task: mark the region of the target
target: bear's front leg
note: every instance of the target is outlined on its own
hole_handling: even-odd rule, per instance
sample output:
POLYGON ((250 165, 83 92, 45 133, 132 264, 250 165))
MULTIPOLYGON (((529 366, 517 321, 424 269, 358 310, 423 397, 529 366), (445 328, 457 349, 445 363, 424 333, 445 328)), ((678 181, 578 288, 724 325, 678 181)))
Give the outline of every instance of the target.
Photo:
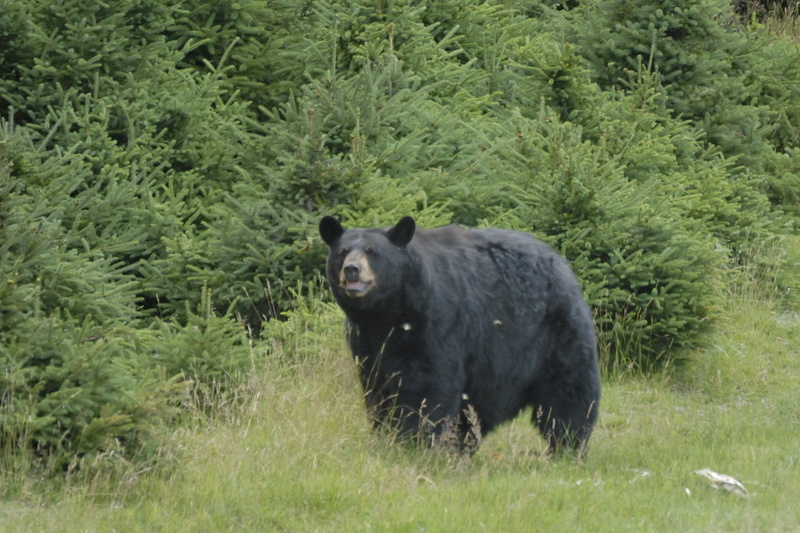
POLYGON ((374 427, 392 430, 407 438, 417 438, 420 442, 427 441, 431 443, 449 427, 457 425, 461 406, 461 390, 451 384, 444 386, 436 377, 437 373, 428 371, 421 365, 407 364, 390 368, 382 367, 383 372, 361 366, 361 378, 366 404, 374 427))
POLYGON ((417 438, 421 442, 431 445, 441 445, 449 447, 454 444, 452 440, 457 438, 456 434, 461 428, 461 389, 454 387, 444 387, 434 377, 427 374, 415 374, 399 380, 394 408, 393 417, 400 435, 417 438))

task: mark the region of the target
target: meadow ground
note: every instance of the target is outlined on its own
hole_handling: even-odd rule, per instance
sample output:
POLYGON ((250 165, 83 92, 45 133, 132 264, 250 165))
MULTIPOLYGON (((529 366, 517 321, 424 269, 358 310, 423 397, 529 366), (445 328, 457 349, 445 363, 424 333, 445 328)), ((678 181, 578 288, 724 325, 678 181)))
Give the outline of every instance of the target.
POLYGON ((800 318, 797 312, 774 303, 756 283, 746 281, 730 293, 723 315, 705 347, 690 354, 690 362, 675 371, 654 376, 628 375, 605 377, 601 416, 585 462, 544 458, 544 443, 530 425, 528 412, 489 436, 472 459, 460 459, 441 452, 404 447, 372 432, 365 417, 356 376, 342 337, 340 312, 324 304, 319 311, 298 310, 284 326, 283 342, 272 347, 267 365, 256 372, 239 402, 216 406, 214 420, 189 416, 164 448, 170 467, 142 472, 122 463, 113 475, 55 482, 30 475, 3 473, 6 498, 0 502, 0 531, 50 531, 552 531, 799 531, 800 519, 795 503, 800 490, 800 411, 797 398, 800 376, 800 318), (749 494, 743 496, 715 488, 695 471, 707 468, 741 480, 749 494))

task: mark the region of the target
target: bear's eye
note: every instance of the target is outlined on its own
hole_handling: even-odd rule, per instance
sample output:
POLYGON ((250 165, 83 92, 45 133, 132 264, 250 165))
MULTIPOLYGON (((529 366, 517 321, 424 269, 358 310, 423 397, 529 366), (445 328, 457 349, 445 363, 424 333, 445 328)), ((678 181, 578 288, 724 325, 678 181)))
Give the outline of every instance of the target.
POLYGON ((376 250, 369 246, 367 246, 364 251, 367 256, 376 256, 378 255, 376 250))

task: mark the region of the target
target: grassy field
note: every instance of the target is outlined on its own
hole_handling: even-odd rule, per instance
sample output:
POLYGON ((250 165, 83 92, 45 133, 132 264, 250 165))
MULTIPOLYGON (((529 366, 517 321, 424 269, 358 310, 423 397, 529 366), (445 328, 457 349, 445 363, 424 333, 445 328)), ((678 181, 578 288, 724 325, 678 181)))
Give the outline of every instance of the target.
POLYGON ((141 472, 131 465, 120 464, 115 475, 53 482, 31 475, 1 474, 6 497, 0 504, 0 531, 333 531, 748 531, 799 531, 800 515, 795 508, 800 488, 800 412, 797 401, 800 372, 800 317, 765 297, 762 285, 744 277, 739 289, 731 291, 724 313, 706 347, 691 354, 692 362, 668 375, 606 377, 600 420, 585 461, 550 460, 542 456, 545 445, 523 415, 487 438, 474 458, 459 459, 440 452, 405 448, 371 432, 365 416, 355 373, 342 338, 341 315, 331 306, 315 312, 300 310, 283 327, 284 344, 273 347, 267 366, 257 371, 239 404, 217 406, 214 421, 189 417, 165 447, 171 468, 141 472), (747 487, 747 497, 714 488, 694 471, 704 468, 734 476, 747 487))

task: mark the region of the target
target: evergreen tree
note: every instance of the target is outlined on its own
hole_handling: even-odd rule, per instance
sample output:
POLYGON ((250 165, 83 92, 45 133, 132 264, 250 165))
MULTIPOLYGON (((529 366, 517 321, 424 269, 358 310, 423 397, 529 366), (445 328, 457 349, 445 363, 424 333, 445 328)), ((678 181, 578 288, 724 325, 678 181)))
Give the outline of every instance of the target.
POLYGON ((165 0, 81 1, 3 0, 0 15, 0 357, 3 367, 2 442, 5 447, 35 451, 61 465, 118 452, 129 456, 156 446, 177 405, 234 391, 255 363, 249 343, 286 333, 272 322, 320 291, 325 251, 314 230, 321 214, 337 213, 351 226, 387 225, 410 213, 427 228, 448 223, 503 226, 533 232, 570 258, 593 306, 609 366, 653 368, 699 342, 712 320, 726 266, 747 254, 751 244, 792 228, 799 210, 800 50, 794 42, 736 23, 723 0, 641 2, 637 0, 489 2, 296 2, 165 0))

